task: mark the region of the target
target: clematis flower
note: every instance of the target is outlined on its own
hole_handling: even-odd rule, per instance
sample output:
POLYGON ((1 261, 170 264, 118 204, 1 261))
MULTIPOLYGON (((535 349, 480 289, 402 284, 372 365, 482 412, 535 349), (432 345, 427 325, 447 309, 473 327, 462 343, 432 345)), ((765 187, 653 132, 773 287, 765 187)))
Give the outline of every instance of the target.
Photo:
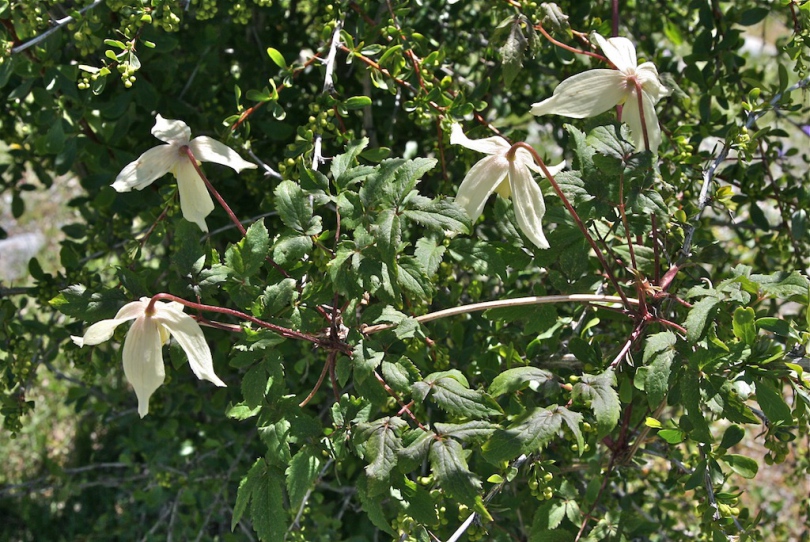
POLYGON ((238 173, 247 168, 256 168, 257 166, 242 159, 236 151, 207 136, 199 136, 190 141, 191 131, 183 121, 164 119, 159 113, 151 133, 166 144, 155 147, 145 152, 136 160, 130 163, 120 172, 112 186, 117 192, 127 192, 133 189, 141 190, 170 171, 177 179, 181 209, 185 220, 196 223, 204 232, 209 231, 204 219, 214 208, 214 204, 203 181, 186 153, 186 147, 190 148, 197 160, 216 163, 230 167, 238 173))
POLYGON ((171 334, 185 352, 192 370, 199 379, 207 380, 221 387, 227 386, 214 372, 211 353, 198 323, 183 311, 183 305, 175 302, 155 302, 152 311, 147 311, 151 298, 143 297, 138 301, 128 303, 120 309, 114 318, 100 321, 87 328, 83 337, 71 336, 72 340, 80 347, 87 345, 96 345, 111 338, 117 326, 129 320, 135 320, 126 336, 122 353, 125 376, 134 389, 138 399, 138 411, 141 418, 148 414, 148 403, 153 392, 163 383, 165 375, 162 352, 162 348, 171 334))
POLYGON ((573 76, 560 83, 554 91, 553 96, 532 106, 531 113, 535 115, 554 114, 574 118, 583 118, 598 115, 617 105, 623 105, 622 118, 630 128, 637 150, 644 150, 644 129, 639 108, 636 82, 641 89, 644 124, 646 128, 649 150, 655 153, 661 141, 661 133, 654 106, 662 97, 669 96, 671 91, 660 82, 657 70, 653 63, 647 61, 638 66, 635 48, 630 40, 620 37, 606 39, 597 34, 595 38, 606 57, 614 64, 617 69, 594 69, 573 76))
MULTIPOLYGON (((506 139, 497 136, 476 140, 469 139, 464 133, 460 125, 454 124, 452 128, 450 142, 489 155, 475 164, 466 175, 459 188, 455 201, 465 209, 470 218, 474 221, 481 215, 485 202, 494 191, 505 197, 512 197, 518 225, 527 237, 539 248, 550 248, 542 228, 542 219, 545 213, 545 206, 542 192, 532 176, 531 171, 544 175, 543 172, 526 149, 519 148, 509 157, 511 145, 506 139)), ((552 176, 563 169, 566 163, 562 163, 548 168, 552 176)))

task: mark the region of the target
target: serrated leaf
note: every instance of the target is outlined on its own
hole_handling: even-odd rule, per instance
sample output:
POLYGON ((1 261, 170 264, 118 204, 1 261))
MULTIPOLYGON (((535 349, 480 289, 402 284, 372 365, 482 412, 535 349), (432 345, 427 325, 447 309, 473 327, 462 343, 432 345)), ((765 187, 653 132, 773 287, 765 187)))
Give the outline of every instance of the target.
POLYGON ((397 264, 397 284, 404 290, 416 298, 427 301, 431 298, 433 285, 429 278, 421 267, 418 261, 411 257, 405 256, 400 258, 397 264))
POLYGON ((689 343, 694 344, 704 335, 707 325, 711 320, 720 301, 717 297, 708 296, 695 303, 688 313, 685 324, 687 331, 687 339, 689 343))
POLYGON ((285 225, 299 233, 308 236, 317 235, 322 230, 320 217, 313 216, 313 209, 310 197, 295 183, 291 181, 283 181, 274 189, 275 205, 281 219, 285 225))
POLYGON ((292 458, 290 464, 285 472, 287 491, 291 509, 296 511, 300 507, 308 491, 312 488, 314 483, 318 477, 322 464, 322 459, 319 451, 309 446, 303 446, 292 458))
POLYGON ((286 531, 286 513, 283 500, 283 478, 272 469, 267 466, 263 459, 259 459, 254 464, 240 484, 237 495, 237 500, 231 527, 233 531, 241 518, 249 502, 251 522, 260 540, 265 541, 278 541, 282 540, 286 531))
POLYGON ((579 455, 581 456, 584 450, 584 438, 580 426, 584 417, 579 413, 571 411, 562 406, 558 406, 555 411, 555 414, 561 416, 566 425, 574 436, 577 442, 579 455))
POLYGON ((482 486, 481 482, 469 469, 460 443, 452 439, 437 439, 432 442, 429 453, 429 459, 432 471, 441 488, 450 496, 469 506, 474 506, 482 486))
POLYGON ((505 43, 499 50, 501 58, 503 74, 505 86, 510 86, 522 67, 523 56, 528 42, 522 31, 520 18, 515 18, 511 25, 510 31, 505 43))
POLYGON ((492 397, 497 397, 506 393, 510 393, 521 390, 528 387, 536 391, 547 382, 553 380, 553 375, 548 371, 534 367, 519 367, 507 370, 495 377, 490 385, 489 392, 492 397))
POLYGON ((268 232, 262 221, 257 221, 249 227, 243 239, 228 248, 225 255, 225 265, 231 269, 238 275, 244 278, 255 275, 262 266, 268 253, 270 241, 268 232))
POLYGON ((414 256, 424 269, 426 273, 429 277, 434 275, 437 271, 441 263, 446 247, 442 245, 438 245, 436 241, 431 238, 424 237, 417 240, 415 245, 414 256))
POLYGON ((477 420, 459 424, 439 422, 432 424, 439 435, 453 437, 463 442, 481 439, 489 437, 499 426, 495 424, 482 420, 477 420))
POLYGON ((422 463, 428 452, 431 444, 436 437, 436 433, 432 431, 420 429, 416 429, 405 436, 414 439, 410 443, 399 452, 399 467, 401 472, 409 472, 416 468, 422 463))
POLYGON ((382 361, 384 356, 383 347, 378 345, 372 341, 362 341, 357 344, 353 351, 352 360, 355 372, 355 378, 361 382, 370 376, 382 361))
POLYGON ((250 369, 243 377, 241 387, 243 396, 245 400, 245 404, 252 409, 262 404, 266 390, 268 381, 268 375, 263 363, 259 363, 250 369))
POLYGON ((647 337, 644 350, 643 362, 647 368, 645 379, 644 388, 648 398, 648 404, 655 409, 665 398, 669 390, 669 381, 672 363, 676 354, 674 347, 677 341, 677 337, 673 332, 665 331, 647 337))
POLYGON ((375 527, 392 536, 396 534, 388 523, 382 508, 382 500, 369 494, 368 487, 368 481, 366 477, 360 476, 356 485, 358 497, 362 508, 367 514, 369 519, 375 527))
POLYGON ((470 233, 470 219, 464 210, 454 202, 447 199, 426 200, 413 198, 414 208, 409 208, 404 211, 403 215, 425 227, 441 233, 450 232, 465 234, 470 233))
POLYGON ((429 397, 443 410, 451 414, 479 419, 503 413, 500 407, 489 395, 481 391, 471 389, 458 380, 447 375, 437 376, 429 375, 423 382, 418 382, 413 385, 414 394, 423 397, 429 397))
POLYGON ((347 187, 352 179, 358 180, 362 177, 372 173, 375 169, 365 166, 360 166, 360 168, 352 168, 356 174, 348 177, 350 178, 344 178, 344 173, 348 173, 350 167, 354 162, 359 154, 366 148, 369 142, 368 138, 363 138, 358 140, 354 140, 348 143, 346 147, 346 152, 334 157, 330 167, 330 171, 336 184, 341 187, 347 187))
POLYGON ((278 265, 283 266, 290 264, 294 264, 302 260, 304 256, 313 248, 313 242, 311 237, 307 235, 295 235, 289 236, 283 235, 275 243, 273 247, 273 259, 278 265))
POLYGON ((505 429, 496 430, 490 439, 482 447, 485 457, 490 461, 496 463, 501 461, 510 460, 522 454, 536 453, 556 436, 561 427, 564 418, 557 410, 557 404, 547 408, 534 408, 517 417, 514 422, 505 429))
POLYGON ((113 317, 121 307, 124 302, 129 301, 120 289, 113 289, 90 292, 84 285, 76 284, 61 291, 59 295, 49 301, 50 305, 64 314, 77 318, 92 322, 113 317))
POLYGON ((377 217, 375 223, 376 227, 372 231, 375 235, 377 241, 377 245, 384 260, 389 263, 393 263, 395 259, 401 240, 401 227, 400 218, 394 209, 384 209, 377 217))
POLYGON ((574 385, 572 392, 573 399, 580 398, 590 402, 590 407, 593 411, 597 422, 597 436, 600 438, 608 434, 616 425, 621 413, 621 406, 618 393, 614 388, 616 384, 616 374, 611 368, 599 375, 583 374, 580 381, 574 385))
POLYGON ((369 495, 375 495, 382 493, 393 469, 396 465, 398 459, 397 455, 403 447, 399 433, 407 426, 407 422, 397 417, 385 417, 376 421, 358 424, 355 433, 355 440, 364 443, 364 459, 369 463, 364 470, 370 481, 375 482, 369 485, 369 495))

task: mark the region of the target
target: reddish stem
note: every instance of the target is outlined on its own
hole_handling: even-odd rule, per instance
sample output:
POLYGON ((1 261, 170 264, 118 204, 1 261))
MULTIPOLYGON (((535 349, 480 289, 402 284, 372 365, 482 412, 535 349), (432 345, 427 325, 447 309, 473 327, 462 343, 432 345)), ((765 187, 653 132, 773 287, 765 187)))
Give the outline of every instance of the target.
POLYGON ((534 28, 542 33, 545 38, 555 45, 575 54, 579 54, 592 57, 608 64, 612 64, 607 58, 600 54, 588 51, 584 51, 565 44, 555 39, 543 28, 542 24, 537 23, 534 28))
POLYGON ((639 116, 642 126, 643 138, 646 150, 652 151, 650 147, 646 121, 645 116, 643 104, 643 97, 641 85, 637 79, 634 80, 637 96, 639 112, 639 116))

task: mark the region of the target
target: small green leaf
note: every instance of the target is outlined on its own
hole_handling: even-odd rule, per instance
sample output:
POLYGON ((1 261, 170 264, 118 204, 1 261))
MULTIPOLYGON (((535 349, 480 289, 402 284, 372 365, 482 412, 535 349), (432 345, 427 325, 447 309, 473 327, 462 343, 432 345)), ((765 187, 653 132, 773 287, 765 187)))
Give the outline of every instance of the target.
POLYGON ((372 102, 371 98, 367 96, 356 96, 348 98, 344 103, 344 106, 349 110, 360 109, 364 107, 371 106, 372 102))
POLYGON ((280 217, 286 226, 303 235, 311 236, 319 234, 322 230, 320 217, 313 216, 313 207, 309 196, 295 183, 291 181, 282 181, 274 191, 276 208, 280 217))
POLYGON ((704 335, 708 324, 712 319, 715 311, 720 301, 717 297, 708 296, 695 303, 688 313, 685 324, 687 331, 687 339, 689 343, 694 344, 704 335))
POLYGON ((479 419, 502 413, 500 406, 488 395, 482 391, 469 389, 465 382, 461 382, 455 378, 438 373, 434 373, 421 382, 417 382, 413 386, 414 394, 420 397, 430 397, 439 407, 449 413, 479 419))
POLYGON ((563 417, 558 411, 557 405, 547 408, 534 408, 519 416, 505 429, 497 430, 482 448, 485 456, 491 462, 498 462, 513 459, 521 454, 527 454, 536 453, 556 436, 562 425, 563 417))
POLYGON ((286 476, 286 485, 291 509, 297 511, 301 505, 307 492, 311 489, 319 474, 323 460, 319 451, 310 446, 304 446, 293 456, 289 465, 285 472, 286 476))
POLYGON ((618 394, 614 388, 616 384, 616 374, 611 368, 599 375, 583 374, 580 382, 574 385, 572 392, 573 399, 580 398, 589 402, 597 421, 597 434, 600 438, 606 435, 615 427, 621 413, 621 406, 618 394))
POLYGON ((287 68, 287 64, 283 56, 276 48, 268 47, 266 51, 271 60, 279 67, 283 69, 287 68))
POLYGON ((670 444, 677 444, 683 441, 685 437, 683 431, 676 429, 663 429, 657 432, 659 437, 660 437, 670 444))
POLYGON ((730 425, 725 431, 719 447, 725 449, 729 449, 740 442, 745 437, 745 430, 738 425, 730 425))
POLYGON ((643 361, 647 368, 644 389, 648 397, 648 404, 655 409, 664 399, 668 392, 671 365, 676 353, 674 346, 678 337, 672 332, 666 331, 648 337, 645 344, 643 361))
POLYGON ((429 453, 429 459, 432 470, 441 487, 450 496, 469 506, 474 506, 482 486, 481 481, 469 470, 461 444, 452 439, 437 439, 432 442, 429 453))
POLYGON ((489 392, 493 397, 497 397, 506 393, 510 393, 530 387, 532 390, 537 391, 545 384, 553 380, 553 375, 548 371, 534 367, 528 366, 510 369, 501 373, 495 377, 490 385, 489 392))
POLYGON ((753 345, 756 339, 757 332, 755 323, 756 317, 754 309, 750 307, 739 307, 734 311, 732 323, 734 335, 744 343, 749 346, 753 345))
POLYGON ((765 415, 771 423, 779 422, 783 424, 788 425, 792 423, 792 417, 790 408, 786 403, 782 396, 769 382, 763 381, 756 382, 756 393, 757 401, 765 415))
POLYGON ((726 463, 735 473, 747 479, 754 479, 758 471, 758 462, 754 459, 742 455, 734 454, 726 454, 718 458, 726 463))
POLYGON ((385 417, 372 422, 362 423, 357 426, 354 439, 356 443, 362 443, 364 447, 364 458, 369 463, 364 470, 372 483, 368 490, 370 495, 378 495, 387 490, 387 483, 391 472, 397 463, 397 454, 403 447, 399 434, 407 426, 407 422, 397 417, 385 417))

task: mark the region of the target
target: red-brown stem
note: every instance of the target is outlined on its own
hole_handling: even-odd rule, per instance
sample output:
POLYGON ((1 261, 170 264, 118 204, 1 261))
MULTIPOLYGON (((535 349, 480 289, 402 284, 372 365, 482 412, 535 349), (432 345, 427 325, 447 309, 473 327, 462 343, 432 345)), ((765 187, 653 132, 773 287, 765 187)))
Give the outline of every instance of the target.
POLYGON ((519 142, 514 144, 507 155, 514 153, 519 147, 527 150, 541 169, 544 175, 549 181, 559 197, 595 253, 612 284, 623 301, 624 306, 629 310, 631 306, 607 262, 579 216, 560 188, 553 176, 535 149, 524 142, 519 142))
POLYGON ((642 126, 643 138, 646 150, 651 151, 648 134, 646 121, 644 111, 643 102, 643 98, 642 89, 640 84, 636 78, 634 82, 636 89, 638 104, 639 112, 639 116, 642 126))
POLYGON ((612 0, 612 36, 616 38, 619 34, 619 0, 612 0))
POLYGON ((575 54, 579 54, 589 56, 611 65, 612 64, 607 58, 600 54, 589 51, 580 50, 560 42, 554 38, 545 30, 541 24, 537 24, 534 28, 542 33, 545 38, 555 45, 575 54))
POLYGON ((685 335, 687 334, 687 330, 682 326, 674 322, 661 318, 656 318, 654 321, 666 327, 670 327, 685 335))
MULTIPOLYGON (((207 178, 200 167, 194 155, 189 146, 181 147, 188 157, 194 168, 203 181, 207 188, 223 208, 242 235, 246 236, 246 230, 227 203, 213 186, 207 178)), ((290 278, 289 274, 268 256, 265 259, 278 271, 285 277, 290 278)))
POLYGON ((611 363, 610 368, 615 370, 621 363, 621 362, 627 354, 632 346, 641 335, 645 327, 646 321, 641 321, 632 332, 630 336, 622 347, 620 351, 611 363))
POLYGON ((621 173, 619 181, 619 204, 618 206, 627 241, 632 266, 634 270, 638 269, 635 253, 625 209, 623 193, 624 175, 621 173))
POLYGON ((658 232, 656 215, 651 212, 651 228, 653 240, 654 262, 654 285, 660 285, 660 259, 658 243, 658 232))
POLYGON ((170 206, 168 204, 158 217, 149 228, 142 237, 139 242, 141 247, 143 247, 148 239, 150 237, 159 222, 160 222, 164 219, 168 212, 170 206))
POLYGON ((411 419, 415 422, 420 429, 427 430, 424 425, 420 422, 410 410, 408 406, 403 402, 399 396, 385 381, 379 373, 375 369, 374 374, 376 378, 380 383, 388 394, 395 399, 401 408, 401 412, 407 413, 411 419))
MULTIPOLYGON (((235 318, 251 322, 259 326, 270 330, 286 338, 306 341, 319 346, 330 346, 322 340, 312 335, 303 333, 267 322, 233 309, 191 302, 168 293, 159 293, 152 297, 146 309, 146 313, 153 313, 155 303, 160 300, 165 300, 177 302, 194 310, 209 312, 214 312, 231 316, 235 318)), ((345 345, 341 349, 347 353, 350 352, 345 345)))
POLYGON ((336 351, 331 351, 324 365, 317 382, 311 391, 305 399, 300 403, 299 402, 299 407, 305 407, 311 400, 320 388, 332 362, 333 362, 336 355, 336 351))

